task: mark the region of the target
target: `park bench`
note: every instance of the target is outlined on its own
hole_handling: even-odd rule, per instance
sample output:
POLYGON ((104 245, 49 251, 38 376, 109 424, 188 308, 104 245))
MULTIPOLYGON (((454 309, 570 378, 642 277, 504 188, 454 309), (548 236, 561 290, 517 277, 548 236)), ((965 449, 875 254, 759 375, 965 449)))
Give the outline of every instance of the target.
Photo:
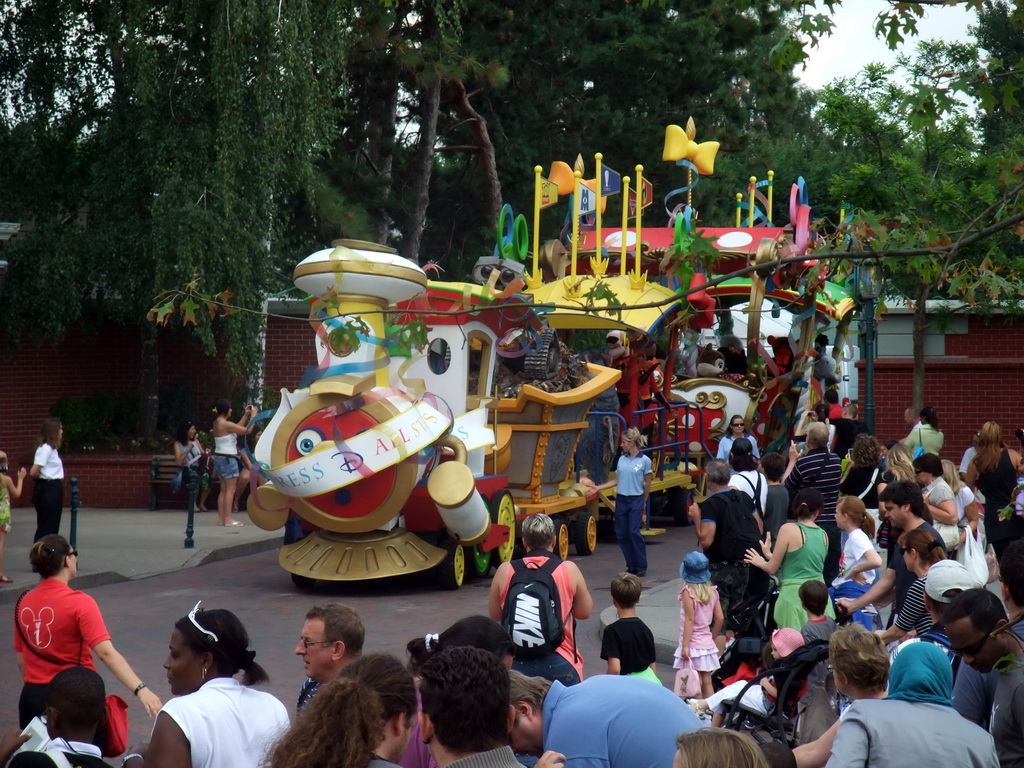
POLYGON ((176 462, 174 455, 155 455, 153 459, 151 470, 151 510, 157 510, 159 506, 159 492, 161 486, 169 486, 179 470, 179 466, 176 462))

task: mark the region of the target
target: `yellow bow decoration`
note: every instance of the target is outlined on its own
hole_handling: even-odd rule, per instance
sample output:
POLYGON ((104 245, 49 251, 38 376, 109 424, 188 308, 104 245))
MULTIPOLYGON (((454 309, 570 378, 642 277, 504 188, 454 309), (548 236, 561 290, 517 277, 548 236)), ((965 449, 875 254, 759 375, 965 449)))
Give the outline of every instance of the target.
POLYGON ((712 175, 714 171, 714 162, 721 143, 714 141, 698 143, 693 140, 696 134, 695 124, 691 116, 687 122, 686 130, 677 125, 667 125, 663 153, 663 160, 672 162, 684 159, 691 160, 701 175, 712 175))

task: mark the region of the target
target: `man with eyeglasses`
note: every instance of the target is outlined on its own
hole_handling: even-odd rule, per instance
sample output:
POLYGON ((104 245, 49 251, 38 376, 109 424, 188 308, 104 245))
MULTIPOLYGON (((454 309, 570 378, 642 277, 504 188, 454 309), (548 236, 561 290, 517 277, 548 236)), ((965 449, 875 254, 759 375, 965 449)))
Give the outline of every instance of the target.
MULTIPOLYGON (((954 684, 953 706, 963 717, 983 725, 987 724, 1000 675, 997 671, 983 672, 963 664, 954 684)), ((1010 631, 1019 638, 1024 639, 1024 590, 1024 540, 1009 544, 1000 561, 1000 577, 1003 600, 1011 620, 1016 619, 1010 631)))
POLYGON ((1001 768, 1024 766, 1024 643, 1014 632, 1001 601, 986 589, 974 589, 963 593, 954 599, 945 613, 946 629, 953 648, 970 668, 980 673, 992 673, 997 677, 989 721, 989 730, 994 740, 1001 768))
POLYGON ((315 606, 307 612, 299 641, 294 652, 302 658, 307 678, 300 691, 297 703, 297 711, 301 710, 315 695, 321 685, 337 677, 343 668, 361 655, 365 636, 365 628, 358 614, 349 607, 335 603, 322 606, 315 606))

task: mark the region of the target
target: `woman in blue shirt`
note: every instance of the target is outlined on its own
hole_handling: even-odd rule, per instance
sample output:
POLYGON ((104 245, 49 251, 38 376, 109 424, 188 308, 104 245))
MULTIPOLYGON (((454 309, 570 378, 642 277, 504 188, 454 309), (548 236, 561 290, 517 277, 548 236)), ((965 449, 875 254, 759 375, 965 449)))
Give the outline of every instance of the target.
POLYGON ((596 490, 603 490, 617 485, 615 504, 614 521, 616 537, 625 558, 628 572, 643 578, 647 571, 647 561, 645 545, 641 531, 641 527, 649 496, 653 470, 650 458, 639 451, 647 445, 647 438, 636 428, 630 428, 623 433, 620 442, 622 453, 617 462, 616 479, 597 486, 596 490))
POLYGON ((740 415, 734 415, 730 420, 728 429, 726 434, 720 439, 718 451, 716 458, 725 461, 729 461, 729 456, 733 442, 737 439, 743 437, 747 438, 751 443, 753 447, 753 454, 754 458, 760 458, 758 446, 756 441, 752 434, 746 431, 744 417, 740 415))

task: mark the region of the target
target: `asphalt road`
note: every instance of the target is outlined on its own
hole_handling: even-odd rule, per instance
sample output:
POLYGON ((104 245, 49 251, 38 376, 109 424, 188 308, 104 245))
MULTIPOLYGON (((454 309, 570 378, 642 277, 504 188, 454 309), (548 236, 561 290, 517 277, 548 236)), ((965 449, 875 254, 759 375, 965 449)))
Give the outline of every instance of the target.
MULTIPOLYGON (((427 632, 439 632, 463 616, 486 612, 489 578, 470 580, 458 591, 439 591, 429 577, 419 576, 349 584, 320 584, 310 592, 299 592, 277 564, 277 552, 266 552, 148 578, 87 589, 99 603, 114 644, 136 671, 163 700, 170 696, 163 666, 172 625, 201 598, 206 608, 228 608, 238 615, 249 632, 259 661, 270 674, 271 681, 262 687, 279 697, 293 713, 298 689, 304 679, 301 662, 294 652, 305 613, 316 602, 343 602, 359 612, 367 629, 365 650, 392 652, 404 659, 406 642, 427 632)), ((578 647, 585 660, 585 675, 595 674, 605 670, 600 657, 600 611, 610 606, 609 587, 610 578, 625 567, 614 538, 602 523, 599 548, 591 557, 572 557, 583 572, 596 602, 592 617, 578 625, 578 647)), ((669 526, 663 535, 646 538, 650 565, 644 587, 653 587, 678 577, 679 562, 695 545, 692 529, 669 526)), ((9 642, 0 680, 1 723, 17 726, 17 704, 21 684, 9 642)), ((109 688, 129 700, 130 742, 148 737, 151 724, 142 709, 102 665, 98 665, 109 688)), ((13 606, 0 614, 0 633, 11 639, 13 606)), ((659 665, 659 675, 669 683, 674 673, 665 665, 659 665)))

